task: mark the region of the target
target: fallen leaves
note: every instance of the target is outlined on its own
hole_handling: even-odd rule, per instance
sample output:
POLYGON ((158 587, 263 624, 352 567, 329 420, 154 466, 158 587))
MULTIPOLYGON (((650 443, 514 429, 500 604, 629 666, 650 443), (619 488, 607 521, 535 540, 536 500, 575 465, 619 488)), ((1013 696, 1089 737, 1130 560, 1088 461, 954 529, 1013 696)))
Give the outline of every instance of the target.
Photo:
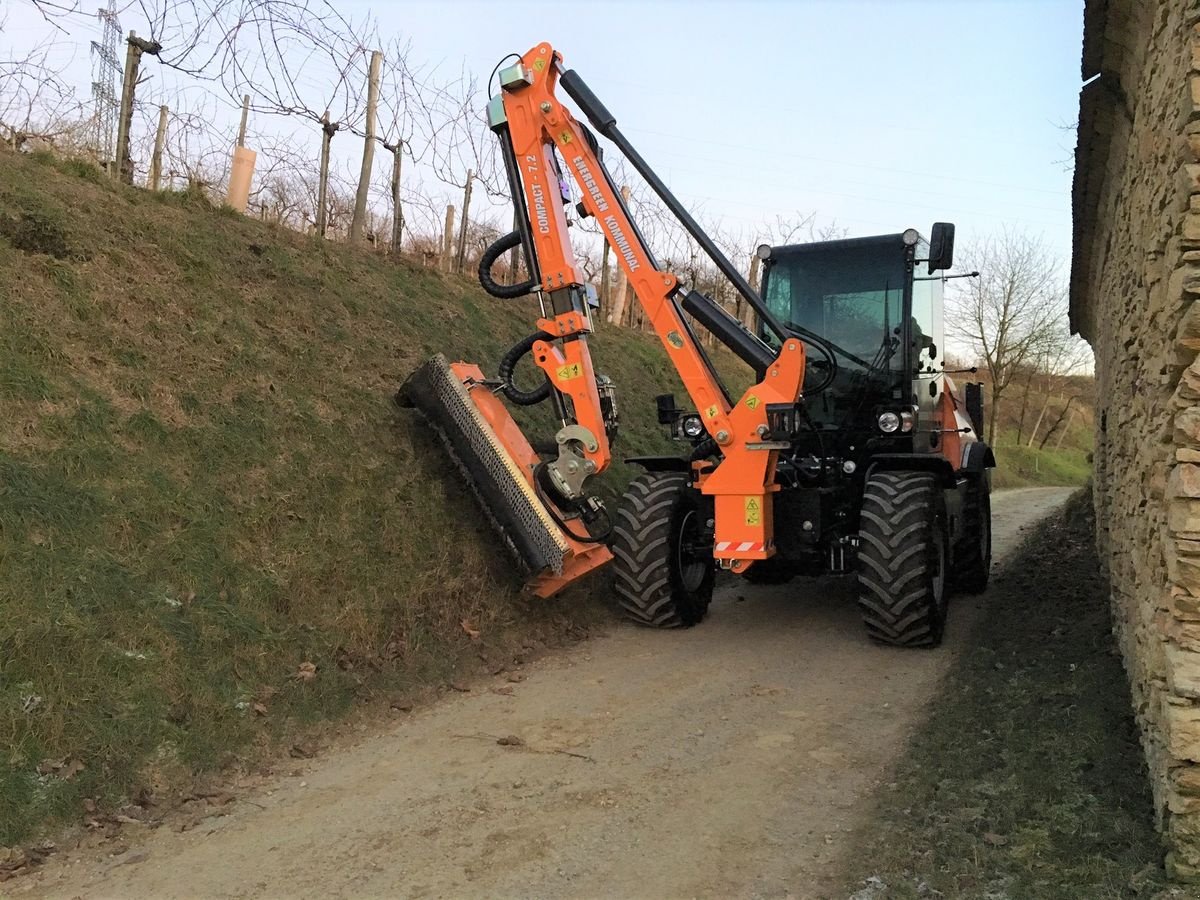
POLYGON ((463 618, 460 623, 462 629, 472 641, 480 640, 481 632, 471 623, 469 619, 463 618))
POLYGON ((0 847, 0 882, 4 882, 41 863, 51 854, 58 850, 54 843, 48 841, 24 849, 0 847))
POLYGON ((305 661, 300 663, 293 677, 302 682, 309 682, 315 679, 317 675, 317 668, 316 664, 309 661, 305 661))
POLYGON ((64 758, 60 759, 44 759, 37 765, 36 770, 39 775, 46 776, 55 776, 63 780, 69 781, 86 768, 83 762, 76 758, 64 758))

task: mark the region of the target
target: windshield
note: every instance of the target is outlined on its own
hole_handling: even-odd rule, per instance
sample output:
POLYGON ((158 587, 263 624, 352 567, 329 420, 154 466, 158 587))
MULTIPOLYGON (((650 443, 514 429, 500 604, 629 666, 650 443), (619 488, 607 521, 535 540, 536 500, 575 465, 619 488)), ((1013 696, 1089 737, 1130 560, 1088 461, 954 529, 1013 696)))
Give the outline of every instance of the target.
MULTIPOLYGON (((839 376, 828 392, 843 401, 876 403, 890 395, 904 362, 900 342, 906 274, 904 245, 899 235, 778 248, 765 279, 765 300, 773 313, 791 327, 805 329, 835 344, 839 376)), ((810 350, 806 389, 824 380, 827 374, 820 353, 810 350)), ((831 409, 827 421, 837 421, 831 409)))

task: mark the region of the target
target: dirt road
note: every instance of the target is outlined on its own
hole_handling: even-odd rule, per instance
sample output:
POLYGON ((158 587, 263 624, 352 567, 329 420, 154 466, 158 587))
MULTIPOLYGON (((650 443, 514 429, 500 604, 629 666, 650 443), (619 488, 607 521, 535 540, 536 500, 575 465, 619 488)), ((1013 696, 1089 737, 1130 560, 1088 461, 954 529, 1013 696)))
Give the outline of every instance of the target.
MULTIPOLYGON (((872 646, 863 638, 846 578, 759 589, 739 582, 722 590, 707 622, 694 630, 661 633, 628 628, 535 663, 507 695, 503 678, 448 699, 343 752, 308 763, 303 771, 230 806, 229 813, 183 834, 160 828, 116 859, 57 859, 38 875, 5 886, 17 895, 143 897, 821 897, 869 797, 919 718, 981 601, 955 600, 946 647, 939 651, 897 651, 872 646), (507 747, 495 740, 510 734, 521 740, 507 747)), ((1025 489, 995 496, 994 533, 998 560, 1016 545, 1023 530, 1064 502, 1069 489, 1025 489)))

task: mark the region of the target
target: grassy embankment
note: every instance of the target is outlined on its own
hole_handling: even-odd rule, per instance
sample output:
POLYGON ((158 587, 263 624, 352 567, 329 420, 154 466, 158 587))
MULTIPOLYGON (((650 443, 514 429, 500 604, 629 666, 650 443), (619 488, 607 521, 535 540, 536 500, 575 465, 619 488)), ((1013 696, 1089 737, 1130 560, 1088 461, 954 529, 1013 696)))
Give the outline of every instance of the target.
POLYGON ((845 894, 875 900, 927 897, 1093 899, 1181 895, 1164 893, 1163 848, 1153 827, 1151 800, 1125 677, 1111 632, 1107 590, 1094 549, 1094 524, 1089 496, 1081 491, 1063 512, 1038 528, 995 580, 981 621, 931 707, 929 719, 917 730, 899 768, 879 797, 869 827, 857 836, 845 894))
MULTIPOLYGON (((998 467, 994 475, 994 485, 999 488, 1038 485, 1084 485, 1090 477, 1092 468, 1090 455, 1094 447, 1095 412, 1094 401, 1095 383, 1089 375, 1057 378, 1048 395, 1043 377, 1031 379, 1028 399, 1022 397, 1027 386, 1019 380, 1007 390, 1000 410, 995 445, 998 467), (1022 405, 1026 406, 1024 429, 1018 440, 1018 425, 1022 405), (1036 423, 1038 430, 1030 447, 1030 435, 1036 423), (1038 447, 1044 439, 1045 447, 1038 447)), ((985 397, 987 397, 986 374, 971 377, 985 379, 985 397)))
MULTIPOLYGON (((581 597, 537 604, 518 599, 511 567, 426 432, 391 400, 405 374, 436 351, 493 364, 536 318, 530 304, 489 299, 468 281, 273 228, 186 196, 116 187, 85 166, 0 152, 0 748, 0 846, 24 839, 45 822, 75 818, 89 799, 111 807, 133 792, 239 762, 301 724, 340 714, 358 700, 445 681, 459 667, 507 661, 524 646, 579 632, 596 613, 581 597)), ((618 454, 661 452, 671 447, 653 419, 652 395, 677 384, 654 337, 623 332, 602 335, 594 344, 598 365, 621 386, 623 426, 618 454)), ((618 464, 608 480, 617 487, 629 474, 618 464)))

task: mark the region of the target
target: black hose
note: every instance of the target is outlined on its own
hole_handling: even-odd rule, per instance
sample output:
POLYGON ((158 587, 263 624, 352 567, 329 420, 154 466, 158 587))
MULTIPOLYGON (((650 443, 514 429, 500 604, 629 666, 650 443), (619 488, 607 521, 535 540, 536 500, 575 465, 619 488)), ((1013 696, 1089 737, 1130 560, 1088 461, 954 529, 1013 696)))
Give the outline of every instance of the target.
POLYGON ((528 391, 522 390, 516 386, 513 379, 516 366, 524 356, 530 352, 535 342, 554 340, 551 335, 543 331, 539 331, 530 335, 509 349, 500 362, 498 368, 498 376, 503 385, 501 389, 505 396, 514 403, 520 406, 532 406, 544 401, 550 396, 551 384, 547 377, 536 389, 528 391))
POLYGON ((514 285, 503 285, 495 281, 491 274, 492 267, 503 254, 521 245, 521 237, 519 231, 513 231, 499 239, 485 250, 479 263, 478 276, 481 285, 488 294, 501 299, 514 299, 527 295, 537 286, 533 279, 514 285))

